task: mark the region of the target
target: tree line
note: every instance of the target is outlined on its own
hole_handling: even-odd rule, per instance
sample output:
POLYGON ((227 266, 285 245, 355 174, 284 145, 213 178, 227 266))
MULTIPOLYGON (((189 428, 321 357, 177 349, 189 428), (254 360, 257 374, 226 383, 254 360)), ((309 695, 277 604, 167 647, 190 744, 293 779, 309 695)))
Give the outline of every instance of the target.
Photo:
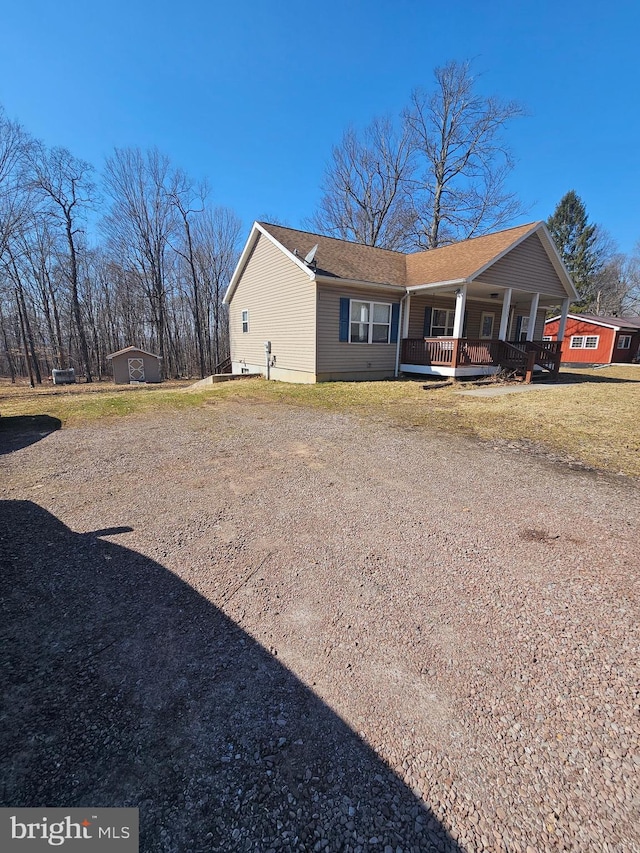
POLYGON ((106 375, 108 354, 133 344, 161 355, 165 377, 206 376, 228 356, 227 316, 222 298, 238 258, 241 222, 231 209, 210 204, 208 185, 195 182, 158 150, 118 149, 107 159, 99 182, 94 167, 61 147, 48 148, 0 110, 0 372, 6 376, 28 375, 32 383, 42 382, 53 368, 72 367, 89 382, 106 375), (98 241, 91 242, 87 233, 93 222, 98 241))
MULTIPOLYGON (((117 149, 107 159, 99 179, 93 166, 61 147, 48 148, 0 110, 0 376, 27 375, 38 383, 55 368, 73 367, 89 382, 107 373, 107 355, 132 343, 159 354, 166 377, 207 376, 228 356, 227 314, 222 299, 238 258, 242 223, 230 208, 212 205, 207 183, 197 183, 158 150, 117 149)), ((333 150, 325 171, 318 209, 303 225, 319 233, 393 250, 428 250, 509 226, 527 210, 506 183, 515 162, 504 134, 512 121, 526 115, 522 104, 479 94, 470 62, 450 62, 435 70, 431 89, 416 89, 398 118, 378 118, 360 132, 350 127, 333 150)), ((620 253, 603 227, 590 222, 583 202, 573 189, 562 198, 547 223, 580 296, 573 310, 616 315, 640 313, 640 244, 632 257, 620 253)))

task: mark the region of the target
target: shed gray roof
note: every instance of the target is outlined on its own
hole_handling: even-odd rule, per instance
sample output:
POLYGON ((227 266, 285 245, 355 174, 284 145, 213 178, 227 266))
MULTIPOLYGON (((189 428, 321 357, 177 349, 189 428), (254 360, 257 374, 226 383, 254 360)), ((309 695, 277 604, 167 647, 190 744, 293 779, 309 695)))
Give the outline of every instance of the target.
POLYGON ((143 354, 160 360, 161 356, 149 352, 137 347, 130 346, 118 351, 113 353, 106 356, 108 360, 118 356, 135 352, 143 354))

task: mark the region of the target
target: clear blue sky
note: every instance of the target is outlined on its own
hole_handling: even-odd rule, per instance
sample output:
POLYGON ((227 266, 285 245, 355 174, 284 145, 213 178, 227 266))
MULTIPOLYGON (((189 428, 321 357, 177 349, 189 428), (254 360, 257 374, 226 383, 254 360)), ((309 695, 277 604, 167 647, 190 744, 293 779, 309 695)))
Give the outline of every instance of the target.
POLYGON ((510 183, 531 210, 523 221, 546 218, 566 191, 573 187, 585 202, 590 219, 603 225, 627 253, 640 238, 640 3, 636 0, 539 0, 531 3, 454 0, 439 7, 425 0, 330 0, 317 4, 287 0, 230 2, 146 0, 26 0, 22 3, 3 0, 0 9, 0 99, 8 114, 50 145, 64 145, 99 168, 114 146, 158 147, 195 178, 208 177, 215 202, 233 207, 248 229, 254 218, 274 216, 294 227, 314 211, 325 164, 348 123, 363 127, 375 115, 400 112, 415 86, 430 85, 433 67, 452 59, 475 59, 482 91, 523 102, 530 115, 511 126, 508 136, 518 163, 510 183))

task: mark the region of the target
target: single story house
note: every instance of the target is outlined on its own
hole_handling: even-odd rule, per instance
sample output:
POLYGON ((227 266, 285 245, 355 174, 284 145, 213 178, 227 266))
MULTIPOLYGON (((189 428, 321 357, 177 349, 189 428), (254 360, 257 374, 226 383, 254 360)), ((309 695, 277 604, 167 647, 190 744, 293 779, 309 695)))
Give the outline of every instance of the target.
MULTIPOLYGON (((586 314, 568 314, 561 349, 561 363, 574 366, 597 365, 615 363, 629 363, 638 357, 640 350, 640 317, 629 317, 601 316, 586 314)), ((545 324, 545 340, 557 341, 560 317, 556 316, 547 320, 545 324)))
POLYGON ((529 380, 535 369, 559 370, 559 343, 543 341, 545 315, 561 305, 560 337, 570 304, 578 296, 544 222, 535 222, 432 250, 405 254, 261 222, 255 222, 223 300, 228 305, 232 373, 262 373, 268 378, 294 382, 381 379, 404 373, 458 377, 492 374, 504 367, 521 368, 529 380))
POLYGON ((107 359, 111 360, 113 371, 114 384, 158 383, 162 381, 161 370, 161 357, 154 354, 133 346, 130 346, 108 355, 107 359))

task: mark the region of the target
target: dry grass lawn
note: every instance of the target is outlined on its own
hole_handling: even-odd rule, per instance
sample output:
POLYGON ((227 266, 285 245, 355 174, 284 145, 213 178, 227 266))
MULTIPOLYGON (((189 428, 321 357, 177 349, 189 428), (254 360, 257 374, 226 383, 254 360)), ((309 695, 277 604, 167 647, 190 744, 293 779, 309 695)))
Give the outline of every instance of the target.
POLYGON ((594 370, 564 371, 560 380, 571 382, 571 386, 491 397, 464 397, 455 392, 471 385, 436 387, 422 380, 296 385, 254 379, 214 385, 208 390, 185 393, 187 382, 130 388, 101 384, 29 389, 25 386, 0 385, 0 412, 3 416, 46 415, 60 419, 64 427, 95 420, 216 404, 223 401, 245 401, 325 408, 404 426, 471 435, 490 440, 526 441, 602 470, 640 477, 640 366, 622 366, 594 370))

